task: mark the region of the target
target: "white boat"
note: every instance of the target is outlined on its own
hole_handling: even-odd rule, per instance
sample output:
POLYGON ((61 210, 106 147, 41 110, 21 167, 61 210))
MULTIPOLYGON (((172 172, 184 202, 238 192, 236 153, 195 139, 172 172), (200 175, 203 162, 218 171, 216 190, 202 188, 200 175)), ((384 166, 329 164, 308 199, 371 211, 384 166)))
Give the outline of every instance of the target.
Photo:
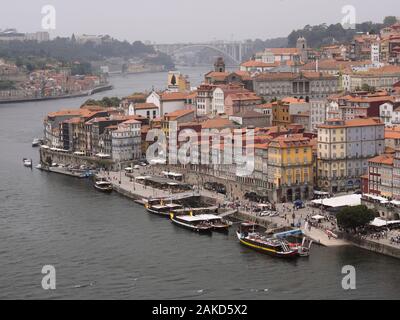
POLYGON ((94 184, 94 188, 101 192, 106 193, 111 193, 113 191, 113 187, 111 183, 106 181, 96 181, 94 184))
POLYGON ((24 158, 23 161, 23 165, 26 167, 32 167, 32 160, 30 159, 24 158))
POLYGON ((41 142, 41 140, 36 138, 35 138, 32 143, 32 147, 36 147, 40 146, 41 142))

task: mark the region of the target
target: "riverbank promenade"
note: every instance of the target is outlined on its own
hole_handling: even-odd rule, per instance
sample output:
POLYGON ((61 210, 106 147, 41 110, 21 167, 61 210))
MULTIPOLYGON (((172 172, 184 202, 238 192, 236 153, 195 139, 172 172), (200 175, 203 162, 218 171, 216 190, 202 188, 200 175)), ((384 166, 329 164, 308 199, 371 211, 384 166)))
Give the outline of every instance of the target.
POLYGON ((216 204, 222 204, 225 200, 224 196, 204 189, 190 191, 179 193, 173 193, 166 190, 163 190, 150 187, 137 182, 135 178, 145 174, 150 174, 146 168, 137 170, 128 177, 124 172, 101 172, 98 176, 102 178, 105 178, 112 183, 114 190, 135 199, 142 200, 140 199, 163 198, 179 199, 188 198, 195 196, 200 196, 216 200, 216 204))

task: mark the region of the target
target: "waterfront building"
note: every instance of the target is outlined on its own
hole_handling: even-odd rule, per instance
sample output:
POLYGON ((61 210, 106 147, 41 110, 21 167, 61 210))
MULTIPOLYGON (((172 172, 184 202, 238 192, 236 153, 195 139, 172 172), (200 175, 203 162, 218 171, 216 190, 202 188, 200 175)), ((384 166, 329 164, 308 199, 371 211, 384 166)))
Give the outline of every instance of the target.
POLYGON ((133 160, 137 160, 141 158, 141 122, 133 119, 121 123, 118 125, 116 130, 111 131, 111 155, 113 160, 119 162, 133 160))
POLYGON ((115 116, 103 117, 97 117, 85 122, 84 126, 85 130, 86 137, 85 141, 86 145, 86 154, 92 156, 102 152, 111 155, 112 145, 112 140, 111 131, 118 129, 119 124, 132 119, 137 120, 137 116, 119 116, 115 116), (106 138, 103 136, 108 134, 109 136, 106 138), (101 139, 102 143, 99 143, 101 139), (107 132, 105 132, 107 128, 107 132))
POLYGON ((400 201, 400 143, 399 143, 396 148, 393 163, 393 197, 395 200, 400 201))
POLYGON ((45 142, 49 147, 64 148, 67 150, 73 150, 73 141, 78 141, 78 137, 80 133, 79 124, 87 121, 96 117, 108 116, 108 111, 102 107, 96 106, 85 106, 79 109, 71 109, 54 112, 49 113, 44 120, 44 136, 45 142), (77 132, 78 136, 74 136, 72 132, 77 132), (71 119, 71 123, 67 121, 71 119), (78 128, 73 128, 74 125, 78 128))
POLYGON ((368 161, 368 194, 384 197, 390 199, 393 197, 393 172, 394 154, 383 154, 373 158, 368 161))
POLYGON ((318 130, 318 187, 330 193, 334 193, 352 190, 357 190, 361 188, 361 176, 368 173, 368 160, 373 157, 381 154, 385 151, 384 130, 384 124, 377 118, 368 118, 364 119, 357 119, 345 121, 341 119, 327 119, 324 124, 317 126, 318 130))
POLYGON ((308 199, 312 196, 313 186, 313 146, 309 138, 298 133, 293 135, 288 135, 280 136, 270 141, 268 148, 268 176, 269 198, 276 202, 291 202, 298 199, 308 199))

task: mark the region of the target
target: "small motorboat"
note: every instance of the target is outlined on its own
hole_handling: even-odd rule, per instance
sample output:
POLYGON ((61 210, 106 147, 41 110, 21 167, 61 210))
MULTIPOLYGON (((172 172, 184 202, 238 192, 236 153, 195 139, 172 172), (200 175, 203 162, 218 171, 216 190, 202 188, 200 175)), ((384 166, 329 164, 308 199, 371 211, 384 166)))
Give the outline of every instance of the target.
POLYGON ((32 168, 32 161, 31 159, 23 158, 23 164, 25 167, 29 167, 32 168))
POLYGON ((297 250, 298 256, 301 257, 309 257, 310 255, 311 247, 313 242, 312 240, 308 240, 304 237, 302 241, 301 245, 290 243, 290 247, 296 250, 297 250))
POLYGON ((41 140, 37 138, 35 138, 32 142, 32 147, 39 147, 41 144, 41 140))
POLYGON ((105 193, 111 193, 113 191, 113 187, 111 183, 106 181, 96 181, 94 184, 94 188, 99 191, 105 193))

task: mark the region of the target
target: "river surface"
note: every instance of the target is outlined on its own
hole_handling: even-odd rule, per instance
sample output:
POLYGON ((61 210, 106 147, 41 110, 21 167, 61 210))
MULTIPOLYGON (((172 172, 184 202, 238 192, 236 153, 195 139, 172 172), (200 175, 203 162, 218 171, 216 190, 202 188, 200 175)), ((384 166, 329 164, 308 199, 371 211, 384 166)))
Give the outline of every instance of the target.
MULTIPOLYGON (((233 229, 229 235, 215 234, 211 236, 200 236, 172 225, 169 221, 155 216, 148 215, 142 207, 116 194, 106 195, 97 192, 85 181, 23 168, 22 157, 34 158, 34 164, 38 163, 37 149, 31 148, 32 138, 42 136, 42 120, 47 113, 58 109, 79 107, 86 98, 75 98, 55 101, 0 105, 0 148, 1 152, 0 173, 0 299, 276 299, 280 298, 295 299, 398 299, 400 295, 400 260, 395 259, 352 247, 328 248, 313 246, 311 258, 294 261, 283 261, 260 254, 241 246, 235 238, 233 229), (345 291, 341 287, 342 277, 341 270, 344 265, 353 265, 357 272, 357 290, 345 291), (41 285, 42 277, 41 270, 44 265, 53 265, 56 269, 56 291, 44 291, 41 285)), ((124 96, 147 89, 165 87, 167 73, 153 73, 110 78, 115 90, 100 93, 91 98, 99 98, 106 96, 124 96)), ((207 69, 203 68, 182 69, 189 76, 193 85, 198 85, 207 69)))

